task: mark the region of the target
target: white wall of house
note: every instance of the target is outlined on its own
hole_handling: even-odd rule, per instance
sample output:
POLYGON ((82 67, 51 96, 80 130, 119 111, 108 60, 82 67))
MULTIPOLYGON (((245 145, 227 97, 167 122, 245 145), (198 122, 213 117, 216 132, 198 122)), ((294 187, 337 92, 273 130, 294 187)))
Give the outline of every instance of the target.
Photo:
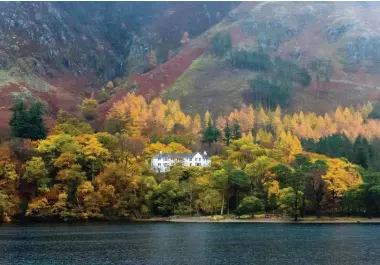
POLYGON ((151 168, 157 172, 167 172, 171 170, 169 169, 175 165, 175 164, 179 163, 186 167, 191 166, 197 166, 206 167, 211 165, 211 160, 210 158, 204 159, 204 158, 200 153, 196 153, 193 157, 189 158, 179 159, 172 159, 167 157, 158 159, 159 158, 154 157, 151 162, 151 168))
POLYGON ((203 166, 201 167, 209 166, 211 164, 211 160, 208 158, 209 159, 204 159, 202 155, 200 153, 196 153, 193 158, 186 158, 184 161, 184 166, 203 166))
POLYGON ((170 170, 170 167, 174 166, 175 162, 177 162, 172 159, 168 158, 160 158, 162 159, 153 158, 151 163, 152 169, 156 171, 157 172, 166 172, 170 170))

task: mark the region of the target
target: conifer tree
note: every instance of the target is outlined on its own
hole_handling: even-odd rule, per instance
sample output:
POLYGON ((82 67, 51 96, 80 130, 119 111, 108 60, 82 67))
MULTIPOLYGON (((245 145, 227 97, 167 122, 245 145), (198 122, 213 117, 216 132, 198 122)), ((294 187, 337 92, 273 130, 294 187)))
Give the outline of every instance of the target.
POLYGON ((45 125, 42 116, 43 112, 41 103, 32 103, 30 108, 31 109, 27 110, 23 102, 20 101, 15 103, 12 109, 13 113, 11 118, 9 122, 11 129, 11 136, 16 137, 27 139, 37 140, 45 138, 47 133, 45 125))
POLYGON ((226 126, 224 130, 224 133, 226 141, 226 145, 228 146, 230 145, 231 135, 231 129, 229 127, 228 120, 227 118, 226 125, 226 126))
POLYGON ((242 136, 240 125, 237 120, 235 120, 232 128, 231 139, 236 140, 241 138, 242 136))
POLYGON ((28 117, 29 128, 27 133, 30 139, 35 140, 43 139, 47 137, 47 132, 44 121, 43 122, 42 115, 43 113, 42 104, 38 103, 33 103, 30 108, 29 110, 28 117))
POLYGON ((15 102, 12 108, 13 113, 9 123, 11 130, 11 136, 15 137, 19 137, 23 138, 27 131, 26 127, 27 119, 27 110, 24 103, 21 101, 17 102, 15 102))
POLYGON ((203 142, 208 143, 209 145, 210 148, 211 146, 211 144, 216 142, 220 139, 221 135, 220 131, 214 126, 212 125, 211 120, 210 118, 208 124, 208 125, 206 129, 204 130, 203 135, 203 142))

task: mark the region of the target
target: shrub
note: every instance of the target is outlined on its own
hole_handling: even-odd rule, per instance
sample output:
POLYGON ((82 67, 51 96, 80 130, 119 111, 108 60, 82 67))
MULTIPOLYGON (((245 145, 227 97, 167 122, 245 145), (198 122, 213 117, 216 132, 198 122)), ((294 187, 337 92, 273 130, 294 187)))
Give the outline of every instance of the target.
POLYGON ((253 217, 256 212, 263 210, 264 206, 263 204, 257 197, 253 196, 247 196, 249 197, 245 197, 238 207, 237 213, 238 215, 249 214, 253 217))

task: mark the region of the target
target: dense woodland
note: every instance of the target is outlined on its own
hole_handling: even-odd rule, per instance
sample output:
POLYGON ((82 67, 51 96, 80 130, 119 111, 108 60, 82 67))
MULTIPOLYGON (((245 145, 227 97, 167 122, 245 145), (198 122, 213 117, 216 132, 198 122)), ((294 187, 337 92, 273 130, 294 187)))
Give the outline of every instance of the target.
POLYGON ((95 126, 98 103, 94 98, 86 98, 78 107, 77 116, 60 110, 57 124, 48 133, 41 117, 43 110, 41 103, 25 104, 17 101, 13 108, 13 116, 10 121, 11 137, 0 145, 0 217, 4 221, 28 219, 41 220, 81 220, 146 218, 153 216, 234 214, 241 215, 267 214, 299 216, 310 215, 351 215, 380 216, 380 176, 377 158, 380 154, 380 121, 368 118, 374 109, 370 103, 354 108, 339 108, 333 113, 318 116, 314 113, 283 114, 279 106, 273 111, 267 111, 263 108, 244 105, 227 115, 214 118, 208 111, 203 115, 189 116, 182 112, 179 101, 162 102, 158 97, 149 103, 142 97, 132 93, 113 105, 103 124, 95 126), (204 150, 212 156, 212 165, 208 168, 174 166, 167 174, 157 174, 150 169, 150 159, 159 152, 187 152, 204 150))

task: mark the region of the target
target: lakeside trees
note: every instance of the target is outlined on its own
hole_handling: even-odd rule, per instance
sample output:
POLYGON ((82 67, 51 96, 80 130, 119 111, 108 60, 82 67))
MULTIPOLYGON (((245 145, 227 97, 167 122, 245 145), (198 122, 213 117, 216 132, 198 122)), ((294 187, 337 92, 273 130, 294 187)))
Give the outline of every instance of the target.
MULTIPOLYGON (((135 218, 159 215, 183 214, 183 215, 228 213, 245 214, 251 215, 261 211, 270 214, 288 214, 293 216, 316 215, 356 214, 379 217, 379 179, 375 160, 380 155, 377 135, 378 123, 372 120, 365 121, 371 105, 360 106, 355 110, 338 108, 335 113, 318 116, 313 113, 296 113, 292 116, 283 115, 280 107, 271 112, 244 105, 226 116, 217 118, 214 122, 208 111, 203 118, 198 114, 192 117, 182 112, 178 101, 169 101, 165 104, 158 98, 148 104, 141 96, 130 94, 110 109, 104 128, 112 121, 120 124, 119 129, 94 133, 84 107, 79 109, 81 116, 77 117, 60 111, 57 123, 46 138, 35 141, 25 140, 20 147, 5 143, 0 146, 0 215, 2 220, 9 220, 25 216, 34 218, 72 220, 135 218), (198 151, 211 147, 212 167, 206 168, 176 166, 169 172, 163 175, 151 171, 149 161, 158 152, 183 152, 198 151), (340 133, 339 135, 327 134, 328 130, 340 133), (310 138, 313 140, 302 140, 303 147, 299 138, 310 138)), ((14 116, 27 111, 23 106, 14 106, 14 116)), ((96 105, 90 102, 90 114, 96 105)), ((18 127, 18 123, 12 122, 12 126, 18 127)))

